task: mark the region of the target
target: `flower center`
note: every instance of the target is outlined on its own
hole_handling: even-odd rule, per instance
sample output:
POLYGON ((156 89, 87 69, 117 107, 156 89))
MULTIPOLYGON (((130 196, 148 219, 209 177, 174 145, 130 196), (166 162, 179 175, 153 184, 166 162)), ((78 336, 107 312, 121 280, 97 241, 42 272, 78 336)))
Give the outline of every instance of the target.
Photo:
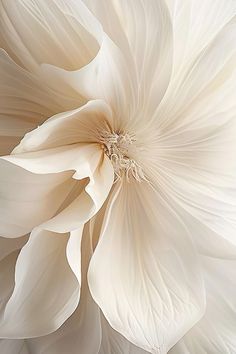
POLYGON ((136 179, 136 180, 140 182, 146 179, 141 167, 137 163, 134 159, 130 157, 130 153, 134 150, 134 145, 133 145, 136 140, 134 135, 105 131, 103 131, 100 136, 100 140, 103 145, 104 151, 111 161, 113 165, 115 174, 115 180, 120 179, 122 175, 125 175, 128 180, 132 177, 136 179))

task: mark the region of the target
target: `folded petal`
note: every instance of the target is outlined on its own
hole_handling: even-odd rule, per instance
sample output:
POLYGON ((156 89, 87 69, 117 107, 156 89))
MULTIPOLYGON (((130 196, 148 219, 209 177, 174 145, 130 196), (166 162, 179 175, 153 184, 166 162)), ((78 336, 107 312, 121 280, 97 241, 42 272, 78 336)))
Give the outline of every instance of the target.
MULTIPOLYGON (((68 108, 72 109, 75 105, 75 101, 64 94, 63 96, 54 90, 48 88, 44 81, 40 80, 17 65, 10 58, 3 50, 0 50, 0 74, 1 78, 0 85, 0 155, 9 154, 24 135, 27 132, 35 128, 54 113, 61 111, 63 111, 68 108)), ((78 99, 77 97, 76 106, 78 105, 78 99)))
POLYGON ((15 285, 14 290, 1 315, 0 320, 0 329, 1 337, 10 338, 24 338, 44 335, 56 330, 74 311, 78 304, 80 291, 80 287, 77 280, 71 270, 66 259, 66 247, 68 239, 68 234, 58 234, 46 231, 35 230, 33 231, 27 244, 23 247, 17 260, 15 272, 15 285))
POLYGON ((42 65, 42 70, 46 79, 46 76, 51 83, 54 83, 53 87, 61 86, 76 93, 76 94, 84 97, 88 100, 101 99, 107 102, 115 114, 114 124, 113 129, 121 128, 121 124, 125 124, 133 116, 136 111, 137 105, 137 87, 136 82, 130 72, 130 63, 126 62, 123 54, 120 50, 104 32, 100 49, 97 55, 91 63, 77 71, 67 71, 51 65, 42 65))
MULTIPOLYGON (((236 277, 236 258, 230 260, 228 259, 221 259, 210 257, 202 257, 203 267, 205 275, 207 298, 207 306, 206 313, 202 320, 190 330, 188 334, 176 344, 168 354, 199 354, 212 353, 216 354, 229 353, 234 353, 236 346, 235 327, 236 329, 236 303, 235 299, 236 277)), ((236 251, 234 246, 234 253, 236 257, 236 251)))
POLYGON ((123 181, 115 186, 103 226, 102 233, 90 263, 89 272, 89 285, 92 295, 112 327, 135 345, 147 351, 165 353, 197 322, 204 312, 204 292, 202 286, 201 272, 194 249, 187 231, 173 208, 162 198, 161 194, 156 191, 148 184, 123 181))
POLYGON ((5 48, 14 59, 23 66, 31 70, 36 70, 41 63, 48 63, 68 69, 77 69, 86 64, 95 56, 99 47, 97 42, 97 38, 99 31, 99 25, 92 15, 88 11, 82 1, 75 1, 73 0, 68 3, 62 0, 49 2, 45 0, 38 2, 34 2, 30 0, 25 0, 9 1, 1 0, 0 5, 1 22, 0 31, 1 32, 0 43, 1 47, 5 48))
POLYGON ((13 154, 25 152, 29 152, 48 149, 77 143, 93 143, 99 141, 99 135, 103 130, 107 130, 112 124, 113 116, 110 108, 103 100, 94 100, 89 102, 81 107, 74 110, 61 113, 54 115, 36 129, 26 134, 18 146, 14 149, 13 154))
POLYGON ((76 182, 72 180, 70 172, 58 174, 34 174, 14 164, 8 162, 0 158, 1 178, 0 188, 1 192, 0 203, 0 235, 4 237, 17 237, 25 235, 38 225, 54 216, 56 212, 70 192, 76 182))
POLYGON ((192 65, 194 60, 198 55, 214 38, 222 29, 234 16, 236 12, 236 7, 235 2, 230 0, 226 2, 223 0, 206 0, 200 4, 198 0, 166 0, 170 10, 173 25, 174 45, 174 57, 173 74, 179 74, 182 70, 182 73, 192 65))
MULTIPOLYGON (((78 351, 84 354, 88 353, 89 354, 98 353, 100 345, 101 337, 100 310, 91 297, 87 283, 87 269, 92 250, 91 245, 91 240, 89 228, 87 223, 83 231, 83 236, 81 244, 77 250, 79 253, 81 247, 81 265, 78 259, 77 261, 81 267, 82 264, 82 290, 79 305, 71 317, 56 331, 46 336, 27 340, 27 345, 32 353, 37 354, 63 354, 67 353, 74 354, 78 354, 78 351)), ((72 250, 72 247, 68 247, 70 239, 67 245, 67 257, 70 258, 75 251, 72 250)), ((76 241, 76 232, 74 232, 72 237, 74 246, 76 241)), ((76 263, 76 256, 74 260, 76 263)))
POLYGON ((136 79, 139 90, 136 106, 137 110, 133 118, 136 129, 137 121, 150 119, 152 114, 160 102, 167 88, 171 74, 173 49, 172 42, 172 25, 168 9, 166 5, 165 1, 145 0, 118 1, 114 0, 108 2, 105 0, 84 0, 88 6, 101 23, 105 32, 119 48, 122 52, 126 62, 130 63, 129 70, 136 79))

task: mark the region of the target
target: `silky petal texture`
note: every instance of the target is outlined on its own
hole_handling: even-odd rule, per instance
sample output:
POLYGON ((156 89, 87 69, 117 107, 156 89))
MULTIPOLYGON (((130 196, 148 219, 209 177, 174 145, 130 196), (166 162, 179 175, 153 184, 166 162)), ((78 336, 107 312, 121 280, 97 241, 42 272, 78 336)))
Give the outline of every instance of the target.
POLYGON ((73 144, 80 142, 89 143, 99 142, 99 139, 102 132, 108 130, 112 123, 112 113, 110 107, 103 101, 99 100, 90 101, 80 108, 70 111, 57 114, 50 118, 35 130, 26 134, 18 146, 14 149, 13 154, 25 152, 35 151, 73 144))
POLYGON ((172 69, 172 56, 173 52, 172 37, 172 26, 168 10, 165 1, 145 0, 118 1, 114 0, 108 2, 103 0, 85 0, 85 2, 102 24, 104 30, 112 40, 121 50, 127 63, 131 63, 129 69, 136 80, 139 90, 136 105, 137 110, 133 119, 133 125, 145 115, 145 119, 149 119, 163 97, 169 83, 172 69))
POLYGON ((42 70, 51 83, 55 82, 55 86, 61 86, 73 91, 76 94, 81 95, 89 100, 98 99, 102 99, 106 101, 116 115, 113 128, 115 130, 131 118, 136 110, 136 106, 137 88, 136 83, 132 77, 129 68, 130 64, 126 62, 122 52, 120 50, 104 32, 100 50, 96 57, 91 63, 77 71, 68 71, 49 65, 42 65, 42 70), (129 105, 127 107, 127 101, 129 101, 129 105))
MULTIPOLYGON (((236 277, 236 268, 235 266, 236 258, 229 260, 210 257, 202 257, 203 266, 205 274, 205 278, 207 295, 207 304, 208 304, 206 313, 202 320, 191 330, 181 340, 168 354, 223 354, 230 354, 235 352, 236 344, 235 330, 236 326, 236 303, 235 299, 236 277)), ((234 253, 236 257, 236 251, 234 247, 234 253)))
POLYGON ((68 235, 57 234, 46 231, 35 230, 33 231, 27 244, 23 247, 17 260, 15 272, 15 285, 14 290, 1 315, 0 320, 0 325, 1 337, 10 338, 25 338, 43 335, 55 331, 74 311, 78 304, 80 291, 80 287, 67 262, 66 257, 66 246, 68 239, 68 235))
POLYGON ((165 353, 196 323, 203 314, 205 301, 201 273, 194 249, 186 229, 174 210, 167 206, 162 197, 147 184, 141 184, 134 182, 128 183, 124 181, 122 185, 117 185, 110 203, 100 239, 96 248, 89 267, 89 286, 93 297, 103 312, 110 325, 137 346, 153 353, 165 353))
POLYGON ((114 177, 113 167, 105 154, 103 157, 103 152, 97 144, 76 144, 57 148, 48 150, 44 150, 36 152, 13 155, 2 158, 35 174, 59 174, 65 171, 74 170, 73 178, 80 180, 89 177, 90 181, 85 188, 73 202, 52 219, 43 224, 42 227, 55 232, 65 232, 74 230, 82 225, 90 219, 100 208, 104 202, 108 194, 113 183, 114 177))
POLYGON ((199 53, 207 47, 207 46, 229 21, 233 18, 236 12, 236 5, 234 0, 225 1, 223 0, 205 0, 201 3, 197 0, 166 0, 170 10, 173 25, 174 45, 174 57, 173 74, 183 74, 183 71, 188 70, 199 53))
MULTIPOLYGON (((157 109, 156 113, 152 122, 157 127, 158 135, 174 132, 179 128, 190 127, 191 123, 195 123, 196 119, 202 114, 201 124, 203 119, 207 120, 208 116, 204 117, 202 110, 208 110, 208 105, 202 103, 213 101, 217 102, 215 95, 220 95, 221 89, 223 94, 228 85, 235 85, 235 73, 236 41, 236 25, 235 21, 231 21, 195 59, 194 63, 185 75, 183 75, 177 81, 172 80, 167 92, 163 100, 157 109)), ((218 114, 222 112, 225 104, 228 109, 229 103, 232 107, 234 100, 229 100, 226 95, 226 101, 221 99, 217 106, 219 109, 218 114)), ((208 123, 211 124, 215 121, 214 116, 210 117, 208 123)), ((233 92, 229 91, 232 98, 233 92)))
POLYGON ((1 354, 31 354, 28 349, 24 340, 15 340, 5 339, 1 339, 0 342, 0 350, 1 354))
POLYGON ((98 353, 101 341, 100 310, 91 297, 87 284, 87 270, 92 251, 90 231, 87 223, 83 231, 83 236, 81 245, 82 277, 82 290, 79 304, 73 315, 55 332, 43 337, 27 340, 27 346, 29 347, 31 354, 63 354, 67 353, 74 354, 78 354, 78 351, 82 353, 89 353, 93 354, 98 353))
POLYGON ((99 25, 88 11, 81 0, 67 2, 62 0, 50 1, 43 0, 39 2, 35 2, 31 0, 1 0, 0 5, 1 22, 0 31, 1 32, 0 43, 1 47, 5 48, 11 56, 23 66, 31 70, 36 70, 41 63, 48 63, 65 68, 70 70, 77 69, 88 63, 97 53, 99 46, 95 37, 99 29, 99 25), (71 13, 77 14, 72 17, 71 13))
POLYGON ((70 180, 71 173, 53 174, 41 175, 33 174, 13 164, 6 161, 1 158, 0 161, 1 170, 0 185, 1 190, 0 203, 0 217, 1 221, 0 226, 0 235, 4 237, 17 237, 22 236, 31 231, 34 227, 51 218, 56 212, 69 193, 75 182, 71 178, 70 180))
POLYGON ((103 315, 101 315, 102 337, 101 348, 100 346, 99 354, 148 354, 148 352, 143 350, 143 349, 137 347, 130 342, 117 332, 110 326, 106 320, 103 315))
POLYGON ((76 100, 72 98, 68 97, 66 93, 62 96, 60 93, 48 88, 46 84, 14 63, 10 57, 0 48, 0 74, 1 78, 0 85, 0 155, 9 154, 24 135, 27 132, 35 128, 45 120, 56 112, 71 109, 78 105, 78 96, 76 100))

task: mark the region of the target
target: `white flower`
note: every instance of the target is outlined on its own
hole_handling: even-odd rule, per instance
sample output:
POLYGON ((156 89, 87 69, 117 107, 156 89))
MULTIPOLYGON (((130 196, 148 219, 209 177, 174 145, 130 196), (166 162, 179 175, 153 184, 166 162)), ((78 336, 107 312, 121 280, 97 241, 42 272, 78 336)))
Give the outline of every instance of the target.
POLYGON ((236 4, 234 0, 84 0, 0 0, 0 105, 1 158, 0 215, 0 274, 1 278, 0 297, 0 354, 32 353, 37 354, 143 354, 148 352, 157 354, 236 354, 236 316, 235 312, 236 272, 236 141, 235 97, 236 75, 236 26, 235 22, 236 4))

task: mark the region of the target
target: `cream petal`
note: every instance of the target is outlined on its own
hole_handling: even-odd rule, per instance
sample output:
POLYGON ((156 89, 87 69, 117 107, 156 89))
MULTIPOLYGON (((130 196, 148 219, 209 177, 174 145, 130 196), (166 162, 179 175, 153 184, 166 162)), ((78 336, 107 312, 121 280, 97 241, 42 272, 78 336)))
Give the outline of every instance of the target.
POLYGON ((26 134, 18 146, 14 149, 13 154, 40 150, 44 149, 54 148, 59 146, 63 146, 80 142, 86 143, 91 142, 93 143, 99 141, 99 135, 104 130, 108 130, 112 123, 112 113, 110 107, 102 100, 89 101, 89 102, 81 107, 74 110, 57 114, 49 119, 36 129, 26 134))
POLYGON ((119 1, 113 0, 108 2, 105 0, 85 0, 88 6, 99 20, 105 31, 122 52, 129 66, 129 70, 136 79, 137 84, 139 88, 138 98, 136 104, 137 111, 133 119, 133 127, 137 128, 137 121, 150 119, 154 111, 160 102, 167 88, 171 74, 172 68, 172 55, 173 51, 172 40, 172 25, 167 7, 165 1, 145 0, 133 0, 127 1, 123 0, 119 1))
MULTIPOLYGON (((226 25, 208 46, 195 58, 194 65, 191 66, 186 73, 177 78, 172 80, 167 92, 156 113, 153 122, 155 121, 159 134, 164 134, 172 132, 181 127, 184 123, 189 126, 193 123, 207 111, 207 104, 200 104, 204 101, 210 104, 214 100, 215 94, 220 96, 221 88, 223 95, 227 84, 235 87, 235 71, 236 39, 236 27, 235 20, 226 25), (194 109, 195 117, 191 110, 194 109)), ((222 113, 224 108, 224 104, 233 106, 233 101, 226 97, 222 97, 221 102, 222 106, 218 101, 217 107, 220 109, 217 113, 222 113)), ((210 119, 211 124, 216 120, 213 115, 210 119)), ((233 93, 229 91, 231 98, 233 93)))
MULTIPOLYGON (((81 245, 82 277, 82 290, 79 305, 74 313, 63 325, 63 326, 53 333, 43 337, 27 340, 27 344, 32 354, 63 354, 67 353, 74 354, 78 354, 78 352, 85 354, 93 354, 98 353, 100 345, 101 337, 100 310, 91 297, 87 284, 87 270, 92 251, 90 231, 87 223, 83 231, 83 236, 81 245)), ((66 256, 71 256, 72 247, 76 242, 76 233, 74 233, 70 249, 66 256)), ((67 248, 67 252, 68 248, 69 242, 67 248)))
POLYGON ((65 209, 60 213, 56 216, 42 225, 42 227, 52 231, 61 232, 71 231, 79 228, 97 213, 102 206, 106 199, 109 193, 113 183, 114 179, 114 171, 109 159, 105 155, 103 163, 102 161, 102 166, 98 168, 90 178, 90 181, 83 192, 65 209))
POLYGON ((6 53, 0 49, 0 74, 1 78, 0 85, 0 155, 9 154, 24 135, 27 132, 35 128, 54 113, 78 106, 78 97, 76 101, 64 94, 63 96, 54 90, 48 88, 46 84, 14 63, 6 53))
POLYGON ((3 221, 1 227, 2 236, 9 237, 16 237, 24 234, 28 232, 34 227, 46 221, 41 227, 52 231, 61 232, 71 231, 81 227, 86 222, 98 211, 106 199, 114 180, 114 175, 113 168, 107 156, 103 156, 103 151, 95 144, 73 144, 68 146, 34 152, 30 152, 2 157, 2 169, 6 176, 2 176, 2 216, 3 221), (64 204, 64 202, 75 185, 80 183, 73 180, 81 180, 89 177, 90 181, 87 185, 81 184, 81 188, 74 193, 74 200, 70 198, 64 204), (20 192, 15 188, 20 184, 27 189, 28 193, 26 194, 24 188, 20 192), (5 178, 14 170, 14 175, 10 181, 5 178), (19 211, 19 205, 26 205, 27 207, 19 211), (62 204, 65 210, 59 210, 62 204), (75 171, 72 177, 71 169, 75 171), (33 192, 29 193, 32 185, 33 192), (38 182, 38 188, 34 188, 38 182), (33 174, 26 171, 27 170, 34 173, 33 174))
POLYGON ((117 332, 110 326, 106 320, 103 315, 101 315, 102 337, 101 348, 100 346, 99 354, 148 354, 148 352, 143 350, 143 349, 137 347, 130 342, 126 339, 121 334, 117 332))
POLYGON ((88 63, 96 54, 99 48, 97 40, 99 29, 99 25, 95 19, 89 12, 81 0, 67 2, 62 0, 53 0, 49 2, 45 0, 38 2, 33 2, 30 0, 23 0, 9 1, 1 0, 0 5, 1 22, 0 31, 1 32, 0 43, 1 47, 5 48, 14 59, 23 66, 31 70, 36 70, 41 63, 48 63, 65 68, 70 70, 79 68, 88 63))
POLYGON ((35 230, 31 234, 29 241, 23 248, 17 260, 15 274, 15 285, 14 290, 8 302, 0 319, 0 329, 1 337, 10 338, 24 338, 44 335, 54 331, 73 313, 78 304, 80 291, 80 287, 67 262, 66 257, 66 247, 68 239, 68 234, 58 234, 46 231, 35 230))
POLYGON ((91 63, 77 71, 67 71, 51 65, 42 65, 42 71, 51 84, 54 82, 54 87, 62 86, 66 88, 66 90, 72 90, 78 94, 90 100, 102 99, 108 103, 115 114, 114 124, 113 129, 121 128, 134 114, 137 108, 137 104, 136 100, 137 96, 137 84, 130 72, 130 64, 126 62, 123 54, 119 48, 114 44, 108 36, 104 33, 100 49, 97 55, 91 63))
POLYGON ((111 326, 134 344, 147 351, 165 353, 197 322, 204 312, 204 304, 205 300, 200 268, 189 235, 182 222, 172 207, 166 203, 159 193, 153 190, 149 184, 123 181, 120 185, 116 185, 106 216, 101 236, 90 263, 89 272, 89 286, 93 297, 100 307, 111 326))
POLYGON ((24 340, 20 340, 2 339, 0 341, 0 350, 1 354, 31 354, 27 347, 27 346, 24 340))
POLYGON ((174 40, 174 58, 173 73, 177 74, 189 69, 197 55, 207 46, 222 29, 234 16, 236 12, 236 7, 235 2, 231 0, 227 1, 221 0, 205 0, 199 4, 199 0, 166 0, 166 2, 169 7, 172 19, 174 40))
POLYGON ((220 119, 216 123, 201 129, 190 129, 177 132, 171 136, 171 134, 159 142, 159 152, 157 152, 156 160, 150 165, 151 160, 147 163, 150 167, 149 172, 153 180, 158 180, 158 183, 166 193, 191 215, 214 233, 226 239, 232 243, 236 244, 235 234, 236 230, 236 187, 235 183, 236 173, 236 163, 235 159, 236 147, 235 141, 236 127, 233 110, 214 118, 220 119))
POLYGON ((207 295, 207 308, 206 313, 202 320, 178 343, 173 348, 168 354, 203 354, 207 353, 211 354, 234 353, 236 346, 235 327, 236 329, 236 304, 235 300, 236 276, 236 250, 234 247, 234 252, 235 258, 230 260, 228 259, 219 259, 211 257, 202 257, 203 266, 205 274, 205 278, 207 295))
POLYGON ((1 176, 0 178, 1 182, 0 186, 1 190, 0 217, 1 221, 0 226, 0 235, 4 237, 13 237, 13 238, 25 235, 35 227, 53 216, 67 196, 75 182, 70 178, 72 173, 52 174, 42 175, 33 174, 13 164, 6 161, 1 158, 0 160, 1 176))

